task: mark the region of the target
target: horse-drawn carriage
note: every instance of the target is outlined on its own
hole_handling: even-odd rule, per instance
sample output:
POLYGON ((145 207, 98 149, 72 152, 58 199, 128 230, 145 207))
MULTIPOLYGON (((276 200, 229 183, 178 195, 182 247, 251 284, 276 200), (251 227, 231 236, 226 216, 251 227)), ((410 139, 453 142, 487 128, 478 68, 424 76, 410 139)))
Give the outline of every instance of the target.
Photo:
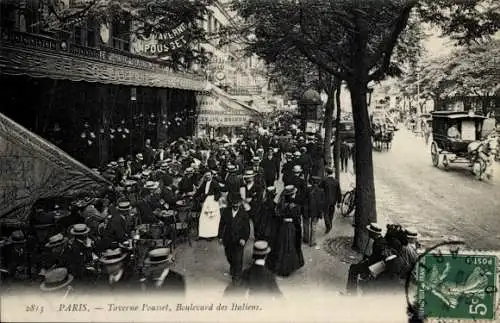
POLYGON ((487 118, 484 116, 475 114, 472 112, 438 111, 432 113, 432 137, 431 152, 432 162, 435 167, 439 167, 440 159, 444 168, 448 169, 451 163, 463 163, 471 167, 472 172, 480 181, 484 176, 491 177, 491 172, 492 157, 496 151, 496 142, 489 137, 483 127, 484 122, 487 118))

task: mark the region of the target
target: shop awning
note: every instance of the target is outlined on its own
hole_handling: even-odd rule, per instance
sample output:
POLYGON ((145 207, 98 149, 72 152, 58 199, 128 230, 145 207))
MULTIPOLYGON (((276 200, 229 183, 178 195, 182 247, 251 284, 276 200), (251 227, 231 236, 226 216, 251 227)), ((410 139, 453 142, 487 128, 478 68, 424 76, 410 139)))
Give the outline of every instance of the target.
POLYGON ((41 77, 98 83, 133 86, 172 88, 197 91, 202 91, 206 88, 207 82, 198 76, 184 73, 175 73, 154 60, 104 47, 100 48, 91 48, 67 43, 48 37, 18 32, 4 33, 0 49, 0 69, 1 73, 12 75, 27 75, 33 77, 41 77))
POLYGON ((31 132, 0 113, 0 218, 11 218, 23 219, 28 215, 33 204, 39 199, 57 197, 69 197, 96 190, 103 185, 111 185, 108 181, 71 157, 57 147, 31 132))
POLYGON ((245 104, 234 99, 221 89, 215 86, 211 88, 210 92, 199 95, 199 110, 198 123, 201 125, 207 125, 211 127, 244 127, 251 121, 256 121, 261 118, 261 113, 245 104))

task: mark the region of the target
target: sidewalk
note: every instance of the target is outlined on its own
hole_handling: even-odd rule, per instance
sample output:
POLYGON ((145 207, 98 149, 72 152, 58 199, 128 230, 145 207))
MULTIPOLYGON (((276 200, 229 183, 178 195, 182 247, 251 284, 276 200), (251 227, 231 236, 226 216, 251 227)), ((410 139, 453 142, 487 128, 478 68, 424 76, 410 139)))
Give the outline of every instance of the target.
MULTIPOLYGON (((349 265, 360 260, 360 255, 354 252, 351 247, 354 230, 352 226, 352 216, 344 217, 337 211, 333 223, 333 228, 326 236, 324 221, 320 220, 316 228, 317 241, 319 249, 303 244, 302 249, 305 261, 305 265, 289 277, 285 278, 278 278, 278 284, 285 294, 297 288, 317 292, 344 292, 349 265)), ((176 260, 174 268, 185 276, 188 287, 188 292, 201 289, 208 290, 216 295, 221 295, 226 287, 230 282, 230 276, 223 274, 228 271, 228 264, 224 255, 224 249, 216 240, 210 241, 193 241, 192 248, 186 243, 179 246, 176 251, 176 260)), ((247 266, 251 263, 253 240, 246 243, 244 261, 247 266)), ((349 174, 343 173, 341 177, 341 185, 343 189, 349 187, 349 174)), ((379 221, 380 225, 385 228, 386 221, 379 221)), ((283 189, 278 186, 278 190, 283 189)))

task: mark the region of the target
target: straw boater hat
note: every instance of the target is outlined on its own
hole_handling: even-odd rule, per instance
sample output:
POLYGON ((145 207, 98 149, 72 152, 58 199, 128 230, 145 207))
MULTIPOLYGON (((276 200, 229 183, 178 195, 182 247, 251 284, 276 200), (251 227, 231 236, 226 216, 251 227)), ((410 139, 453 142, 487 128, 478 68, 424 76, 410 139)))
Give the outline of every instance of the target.
POLYGON ((275 186, 270 186, 266 188, 268 194, 276 195, 277 191, 275 186))
POLYGON ((121 262, 126 258, 127 254, 123 252, 121 248, 117 248, 113 249, 108 249, 103 252, 99 261, 105 265, 110 265, 115 264, 121 262))
POLYGON ((15 230, 17 231, 13 231, 8 240, 9 243, 12 244, 22 244, 26 242, 26 239, 24 233, 20 230, 15 230))
POLYGON ((67 286, 73 281, 74 277, 70 274, 69 274, 67 269, 61 267, 50 270, 45 274, 44 279, 40 286, 40 289, 45 292, 50 292, 54 291, 59 290, 67 286))
POLYGON ((253 163, 256 164, 261 162, 261 159, 260 158, 256 156, 257 157, 253 157, 252 160, 253 163))
POLYGON ((405 231, 407 238, 413 239, 417 239, 419 235, 418 236, 418 232, 415 228, 411 227, 413 228, 407 228, 405 231))
POLYGON ((160 164, 160 168, 164 170, 169 168, 169 163, 168 161, 164 161, 160 164))
POLYGON ((286 197, 286 195, 292 195, 296 193, 296 189, 294 185, 289 185, 285 186, 285 187, 283 191, 283 193, 286 197))
POLYGON ((301 155, 300 151, 295 151, 293 155, 298 157, 302 156, 301 155))
POLYGON ((227 166, 227 171, 231 172, 235 172, 237 169, 235 165, 230 164, 228 165, 227 166))
POLYGON ((294 165, 293 168, 293 173, 301 173, 302 171, 302 167, 299 165, 294 165))
POLYGON ((124 201, 126 200, 118 202, 117 210, 122 211, 129 211, 131 209, 131 205, 129 201, 124 201))
POLYGON ((365 227, 370 232, 377 234, 381 234, 382 233, 382 229, 375 223, 371 223, 365 227))
POLYGON ((85 224, 74 224, 70 230, 70 234, 71 234, 74 236, 86 235, 90 232, 90 228, 85 224))
POLYGON ((271 249, 268 244, 268 242, 263 240, 258 240, 260 241, 255 241, 253 249, 253 255, 268 255, 271 250, 271 249))
POLYGON ((244 178, 251 178, 255 176, 256 175, 254 171, 252 170, 246 170, 243 175, 244 178))
POLYGON ((118 163, 115 161, 113 161, 109 163, 110 167, 114 168, 118 167, 118 163))
POLYGON ((143 160, 143 156, 142 153, 138 153, 137 155, 136 153, 136 158, 139 160, 143 160))
POLYGON ((59 233, 58 234, 51 236, 48 241, 45 245, 46 248, 53 248, 59 246, 63 244, 67 241, 67 238, 64 237, 63 234, 59 233))
POLYGON ((147 256, 144 262, 146 266, 147 265, 154 265, 163 264, 168 262, 172 262, 173 256, 169 248, 158 248, 150 251, 147 256))
POLYGON ((143 170, 141 174, 142 174, 142 176, 146 177, 150 176, 152 172, 150 171, 152 170, 147 169, 145 170, 143 170))
POLYGON ((186 167, 185 174, 190 174, 194 173, 194 168, 190 167, 188 167, 187 169, 186 167))
POLYGON ((118 163, 124 163, 125 161, 126 160, 122 157, 121 156, 118 160, 118 163))
POLYGON ((145 185, 144 184, 144 188, 151 190, 155 190, 159 188, 159 182, 153 181, 147 181, 145 185))

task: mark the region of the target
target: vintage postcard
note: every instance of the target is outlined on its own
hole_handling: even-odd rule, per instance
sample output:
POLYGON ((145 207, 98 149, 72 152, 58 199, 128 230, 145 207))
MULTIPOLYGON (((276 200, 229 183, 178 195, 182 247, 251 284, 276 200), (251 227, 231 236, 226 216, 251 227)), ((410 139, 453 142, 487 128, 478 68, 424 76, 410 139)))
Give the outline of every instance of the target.
POLYGON ((499 321, 500 187, 500 63, 500 6, 493 0, 443 1, 417 0, 0 0, 0 322, 411 322, 499 321))

